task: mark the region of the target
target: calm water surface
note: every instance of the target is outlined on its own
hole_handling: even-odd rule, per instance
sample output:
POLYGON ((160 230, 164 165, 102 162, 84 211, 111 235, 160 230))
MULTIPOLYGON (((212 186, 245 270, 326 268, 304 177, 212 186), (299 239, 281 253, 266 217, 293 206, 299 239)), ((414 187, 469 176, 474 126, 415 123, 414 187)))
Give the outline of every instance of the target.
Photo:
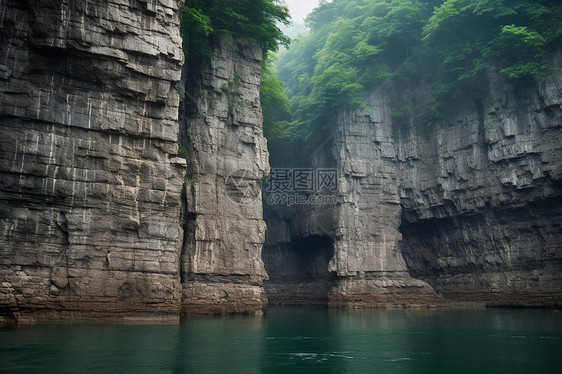
POLYGON ((448 310, 331 310, 319 308, 271 308, 266 316, 187 317, 178 324, 152 325, 96 324, 45 324, 0 330, 0 372, 4 373, 562 373, 562 313, 546 310, 502 310, 498 309, 448 310))

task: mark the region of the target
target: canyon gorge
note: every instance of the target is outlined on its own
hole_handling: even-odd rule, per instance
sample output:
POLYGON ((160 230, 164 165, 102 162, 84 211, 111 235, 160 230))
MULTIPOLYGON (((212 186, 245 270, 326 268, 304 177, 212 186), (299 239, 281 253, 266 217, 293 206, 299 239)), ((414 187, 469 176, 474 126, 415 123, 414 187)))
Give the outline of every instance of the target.
MULTIPOLYGON (((339 112, 333 132, 302 166, 337 171, 336 203, 288 206, 269 204, 262 183, 270 171, 259 92, 263 52, 256 43, 233 35, 215 39, 209 57, 192 64, 184 60, 179 26, 183 0, 87 0, 59 1, 5 0, 0 7, 0 321, 112 319, 176 321, 182 313, 265 313, 268 304, 324 305, 350 307, 418 307, 454 305, 560 307, 562 300, 562 53, 552 55, 557 72, 522 89, 506 83, 490 86, 490 98, 482 110, 459 106, 437 126, 398 128, 384 88, 367 95, 366 108, 339 112), (178 144, 189 154, 178 157, 178 144)), ((424 94, 422 88, 402 92, 407 101, 424 94)))

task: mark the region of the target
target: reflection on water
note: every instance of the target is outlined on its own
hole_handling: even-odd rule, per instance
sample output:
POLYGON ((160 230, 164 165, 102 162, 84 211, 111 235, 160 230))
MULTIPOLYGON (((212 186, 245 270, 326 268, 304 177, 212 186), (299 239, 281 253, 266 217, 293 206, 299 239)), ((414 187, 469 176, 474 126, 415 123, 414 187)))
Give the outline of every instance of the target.
POLYGON ((179 324, 151 325, 96 324, 47 324, 0 330, 0 372, 21 373, 303 373, 562 373, 562 314, 546 310, 510 310, 488 309, 464 310, 445 309, 365 310, 331 310, 319 308, 272 308, 265 316, 186 317, 179 324))

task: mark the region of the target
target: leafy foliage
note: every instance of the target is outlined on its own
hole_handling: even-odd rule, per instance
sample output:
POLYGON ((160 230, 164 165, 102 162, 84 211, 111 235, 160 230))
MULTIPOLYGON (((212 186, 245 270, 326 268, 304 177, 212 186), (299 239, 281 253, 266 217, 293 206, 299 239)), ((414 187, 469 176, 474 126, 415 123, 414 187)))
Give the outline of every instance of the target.
POLYGON ((264 52, 278 50, 279 45, 287 45, 290 41, 288 37, 284 36, 277 23, 288 24, 290 19, 287 8, 279 4, 279 0, 187 0, 184 8, 180 31, 184 41, 184 50, 189 62, 209 53, 209 41, 214 37, 221 34, 232 34, 254 40, 261 44, 264 52))
POLYGON ((179 144, 178 151, 178 157, 186 159, 186 160, 190 158, 191 153, 189 149, 186 145, 182 144, 179 144))
POLYGON ((290 102, 286 90, 285 84, 276 77, 276 71, 273 63, 274 55, 270 54, 263 60, 260 90, 260 98, 263 115, 263 127, 264 135, 268 141, 268 146, 270 153, 270 161, 276 164, 283 163, 283 159, 285 154, 290 151, 288 147, 290 143, 289 122, 291 118, 290 102))
POLYGON ((366 92, 392 79, 403 79, 410 76, 413 70, 409 57, 415 48, 421 45, 420 36, 424 21, 432 12, 425 2, 410 0, 382 0, 378 1, 356 0, 351 1, 335 0, 316 9, 307 19, 307 23, 311 30, 311 34, 293 42, 290 52, 284 54, 280 62, 280 78, 286 81, 292 101, 294 120, 291 126, 293 133, 292 139, 298 149, 312 150, 322 143, 326 135, 334 125, 337 111, 341 109, 352 109, 364 106, 363 101, 366 92))
POLYGON ((550 70, 549 55, 555 44, 561 40, 562 23, 561 19, 562 6, 554 1, 502 0, 472 0, 468 1, 448 0, 435 10, 423 30, 425 47, 435 53, 438 78, 434 89, 437 100, 444 101, 444 97, 459 97, 468 94, 479 99, 488 85, 490 68, 495 67, 500 68, 500 79, 518 79, 546 74, 550 70))
POLYGON ((437 120, 455 100, 471 100, 480 106, 492 79, 519 80, 548 74, 550 70, 550 53, 562 42, 562 5, 559 0, 333 0, 320 6, 309 15, 306 23, 312 33, 293 42, 289 51, 283 54, 278 64, 279 78, 287 84, 294 119, 285 126, 284 140, 292 145, 294 150, 313 149, 321 143, 333 125, 337 114, 341 109, 362 107, 365 93, 380 88, 406 87, 422 80, 432 82, 432 94, 424 104, 414 109, 406 103, 395 100, 393 111, 395 117, 405 118, 415 112, 419 120, 428 123, 437 120))
POLYGON ((264 135, 269 139, 281 139, 286 135, 284 130, 290 118, 291 112, 289 106, 289 100, 286 91, 286 85, 275 76, 276 71, 272 61, 273 57, 269 55, 263 60, 262 67, 262 72, 260 90, 260 98, 264 119, 264 135))

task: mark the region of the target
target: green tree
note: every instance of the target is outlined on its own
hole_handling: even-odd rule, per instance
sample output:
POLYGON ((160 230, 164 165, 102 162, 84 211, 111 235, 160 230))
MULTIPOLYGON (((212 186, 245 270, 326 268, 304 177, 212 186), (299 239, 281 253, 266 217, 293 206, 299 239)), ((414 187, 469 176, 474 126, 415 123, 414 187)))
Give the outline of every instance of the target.
POLYGON ((562 3, 558 0, 335 0, 317 7, 306 20, 311 33, 294 41, 289 51, 282 56, 278 64, 279 78, 287 84, 293 117, 291 123, 285 128, 288 134, 285 138, 294 144, 296 150, 313 149, 330 133, 338 111, 361 107, 366 92, 383 88, 395 96, 392 100, 394 116, 428 124, 437 121, 460 101, 470 101, 481 110, 491 83, 495 80, 524 82, 530 78, 547 76, 552 69, 550 61, 552 51, 560 47, 562 40, 562 3), (432 93, 417 103, 404 103, 400 93, 403 89, 423 83, 432 87, 432 93))
MULTIPOLYGON (((264 58, 260 94, 264 117, 264 133, 272 142, 273 146, 281 141, 285 135, 285 127, 289 118, 289 103, 283 83, 277 79, 274 73, 271 57, 267 57, 269 52, 277 51, 280 45, 288 45, 290 39, 284 35, 277 25, 281 24, 287 25, 290 21, 288 10, 281 1, 275 0, 187 0, 183 12, 180 31, 183 39, 183 47, 186 58, 187 74, 188 82, 191 72, 204 60, 209 56, 214 38, 224 35, 233 35, 257 42, 262 48, 264 58)), ((236 74, 230 83, 223 88, 230 95, 229 99, 236 99, 234 87, 237 82, 236 74)), ((182 155, 186 154, 185 149, 180 147, 182 155)))
POLYGON ((401 80, 409 77, 416 71, 410 57, 421 44, 420 37, 424 23, 431 13, 431 2, 412 0, 381 0, 377 1, 361 0, 334 0, 316 9, 307 19, 307 24, 311 29, 310 35, 294 41, 289 52, 284 55, 279 64, 280 76, 288 85, 294 116, 294 120, 289 128, 293 131, 292 141, 298 144, 297 149, 312 150, 322 143, 333 127, 337 112, 342 109, 352 109, 362 107, 365 93, 378 87, 390 80, 401 80))
POLYGON ((548 0, 531 1, 527 0, 447 0, 441 6, 437 7, 423 29, 424 47, 432 53, 434 58, 435 74, 433 96, 430 108, 437 119, 448 108, 453 107, 455 100, 470 98, 480 109, 487 94, 491 80, 524 80, 534 77, 545 76, 551 70, 550 55, 561 39, 562 24, 561 19, 562 6, 557 2, 548 0), (495 76, 490 73, 495 69, 499 72, 495 76))
POLYGON ((290 20, 288 9, 277 0, 187 0, 184 8, 181 26, 181 32, 184 42, 184 49, 188 62, 206 55, 209 50, 209 42, 215 37, 222 34, 228 34, 240 36, 258 42, 262 46, 264 55, 269 51, 277 51, 280 45, 288 45, 289 40, 278 27, 278 23, 288 24, 290 20))
POLYGON ((276 71, 273 63, 274 55, 268 54, 262 64, 262 71, 260 89, 260 98, 263 115, 263 127, 264 135, 268 141, 268 147, 271 155, 281 155, 289 142, 288 137, 288 126, 291 118, 290 103, 286 91, 286 85, 275 76, 276 71))

